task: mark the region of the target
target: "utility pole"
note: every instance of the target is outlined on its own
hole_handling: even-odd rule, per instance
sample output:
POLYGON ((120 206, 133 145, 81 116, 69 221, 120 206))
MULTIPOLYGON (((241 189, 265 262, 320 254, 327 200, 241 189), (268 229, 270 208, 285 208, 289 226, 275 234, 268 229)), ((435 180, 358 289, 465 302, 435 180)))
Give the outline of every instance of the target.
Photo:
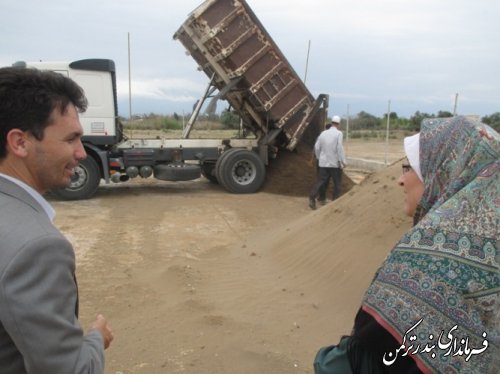
POLYGON ((347 104, 346 124, 346 156, 347 156, 349 136, 349 130, 350 110, 350 104, 347 104))
POLYGON ((309 57, 311 45, 311 40, 309 40, 308 45, 308 47, 306 59, 306 63, 304 79, 304 84, 306 83, 307 75, 308 71, 309 57))
POLYGON ((389 135, 390 117, 390 107, 391 103, 389 99, 388 104, 387 118, 386 135, 386 141, 385 160, 385 165, 388 165, 388 155, 389 139, 389 135))
POLYGON ((458 99, 458 95, 460 94, 456 93, 455 97, 454 106, 453 114, 454 118, 456 115, 457 107, 458 99))
POLYGON ((131 121, 132 117, 132 108, 131 89, 131 68, 130 49, 130 34, 128 31, 128 70, 129 90, 129 118, 131 121))

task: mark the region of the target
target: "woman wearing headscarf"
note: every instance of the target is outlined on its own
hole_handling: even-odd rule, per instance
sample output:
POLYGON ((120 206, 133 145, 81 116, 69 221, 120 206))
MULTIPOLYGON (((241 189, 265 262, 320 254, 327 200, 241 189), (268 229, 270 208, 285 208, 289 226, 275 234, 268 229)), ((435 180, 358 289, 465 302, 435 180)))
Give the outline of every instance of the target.
POLYGON ((414 225, 393 249, 377 272, 364 297, 356 318, 351 336, 344 336, 338 345, 323 348, 317 353, 314 363, 315 373, 498 373, 500 366, 500 275, 499 271, 500 253, 499 233, 500 203, 500 136, 485 124, 462 117, 453 118, 424 120, 419 134, 405 138, 405 152, 410 165, 403 165, 404 172, 398 182, 406 192, 405 212, 414 217, 414 225))

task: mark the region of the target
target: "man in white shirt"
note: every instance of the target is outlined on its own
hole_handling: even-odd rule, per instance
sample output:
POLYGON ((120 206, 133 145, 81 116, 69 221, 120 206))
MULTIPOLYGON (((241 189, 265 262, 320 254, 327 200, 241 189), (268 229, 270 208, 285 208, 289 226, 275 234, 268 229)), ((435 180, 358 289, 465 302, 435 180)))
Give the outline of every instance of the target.
POLYGON ((343 134, 338 128, 340 124, 340 117, 336 115, 332 119, 332 124, 331 128, 322 132, 316 141, 314 149, 315 155, 318 160, 319 172, 318 180, 313 187, 309 196, 309 205, 311 209, 316 209, 316 198, 319 194, 318 200, 323 203, 326 199, 326 187, 331 177, 334 184, 333 200, 339 197, 341 192, 341 182, 342 170, 346 165, 346 161, 343 146, 343 134))

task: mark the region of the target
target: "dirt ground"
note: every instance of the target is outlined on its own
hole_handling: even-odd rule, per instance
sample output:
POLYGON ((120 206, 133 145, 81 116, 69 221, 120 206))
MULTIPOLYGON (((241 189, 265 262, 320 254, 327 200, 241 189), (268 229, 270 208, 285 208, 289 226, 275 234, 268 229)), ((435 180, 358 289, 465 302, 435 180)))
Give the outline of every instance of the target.
MULTIPOLYGON (((106 374, 200 373, 212 374, 311 373, 315 353, 322 346, 337 342, 341 335, 349 332, 363 293, 378 266, 392 246, 410 226, 411 220, 402 213, 403 194, 397 183, 400 171, 400 163, 369 176, 356 186, 345 177, 349 190, 339 199, 311 212, 307 204, 307 193, 314 179, 314 169, 309 165, 310 150, 299 147, 298 152, 284 155, 270 167, 266 183, 259 193, 248 195, 232 195, 204 179, 173 183, 153 180, 133 180, 122 184, 101 186, 94 198, 85 201, 67 202, 50 200, 57 212, 56 224, 75 246, 79 286, 82 324, 87 327, 97 313, 104 313, 113 329, 115 340, 107 351, 106 374)), ((350 144, 348 149, 361 157, 381 157, 383 146, 376 143, 350 144)), ((402 156, 402 147, 399 141, 391 146, 390 160, 395 161, 402 156)))

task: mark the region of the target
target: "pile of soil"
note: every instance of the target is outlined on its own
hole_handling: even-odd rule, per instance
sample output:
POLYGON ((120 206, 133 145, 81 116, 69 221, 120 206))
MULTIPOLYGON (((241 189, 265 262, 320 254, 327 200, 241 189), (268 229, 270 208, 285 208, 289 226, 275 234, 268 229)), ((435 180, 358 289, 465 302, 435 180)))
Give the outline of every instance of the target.
MULTIPOLYGON (((267 170, 266 180, 261 190, 265 192, 276 194, 292 196, 308 196, 311 189, 316 181, 317 173, 313 160, 313 152, 312 147, 304 143, 299 143, 294 151, 282 150, 275 159, 270 160, 267 170)), ((343 194, 349 191, 355 184, 345 173, 343 173, 341 190, 343 194)), ((327 198, 331 197, 332 185, 330 182, 327 198)))
MULTIPOLYGON (((412 220, 402 210, 403 194, 397 182, 402 166, 396 164, 380 172, 374 173, 336 200, 311 212, 304 197, 263 193, 238 195, 228 193, 203 178, 190 182, 135 181, 100 188, 94 199, 78 201, 52 201, 57 213, 55 223, 75 246, 82 326, 88 326, 98 312, 108 318, 116 338, 106 353, 106 373, 113 374, 241 374, 280 373, 311 374, 314 355, 321 346, 337 343, 342 335, 349 333, 362 297, 376 270, 392 247, 410 226, 412 220)), ((282 153, 272 166, 266 189, 285 193, 301 191, 305 197, 314 178, 314 169, 309 162, 311 152, 299 145, 296 152, 282 153)))

